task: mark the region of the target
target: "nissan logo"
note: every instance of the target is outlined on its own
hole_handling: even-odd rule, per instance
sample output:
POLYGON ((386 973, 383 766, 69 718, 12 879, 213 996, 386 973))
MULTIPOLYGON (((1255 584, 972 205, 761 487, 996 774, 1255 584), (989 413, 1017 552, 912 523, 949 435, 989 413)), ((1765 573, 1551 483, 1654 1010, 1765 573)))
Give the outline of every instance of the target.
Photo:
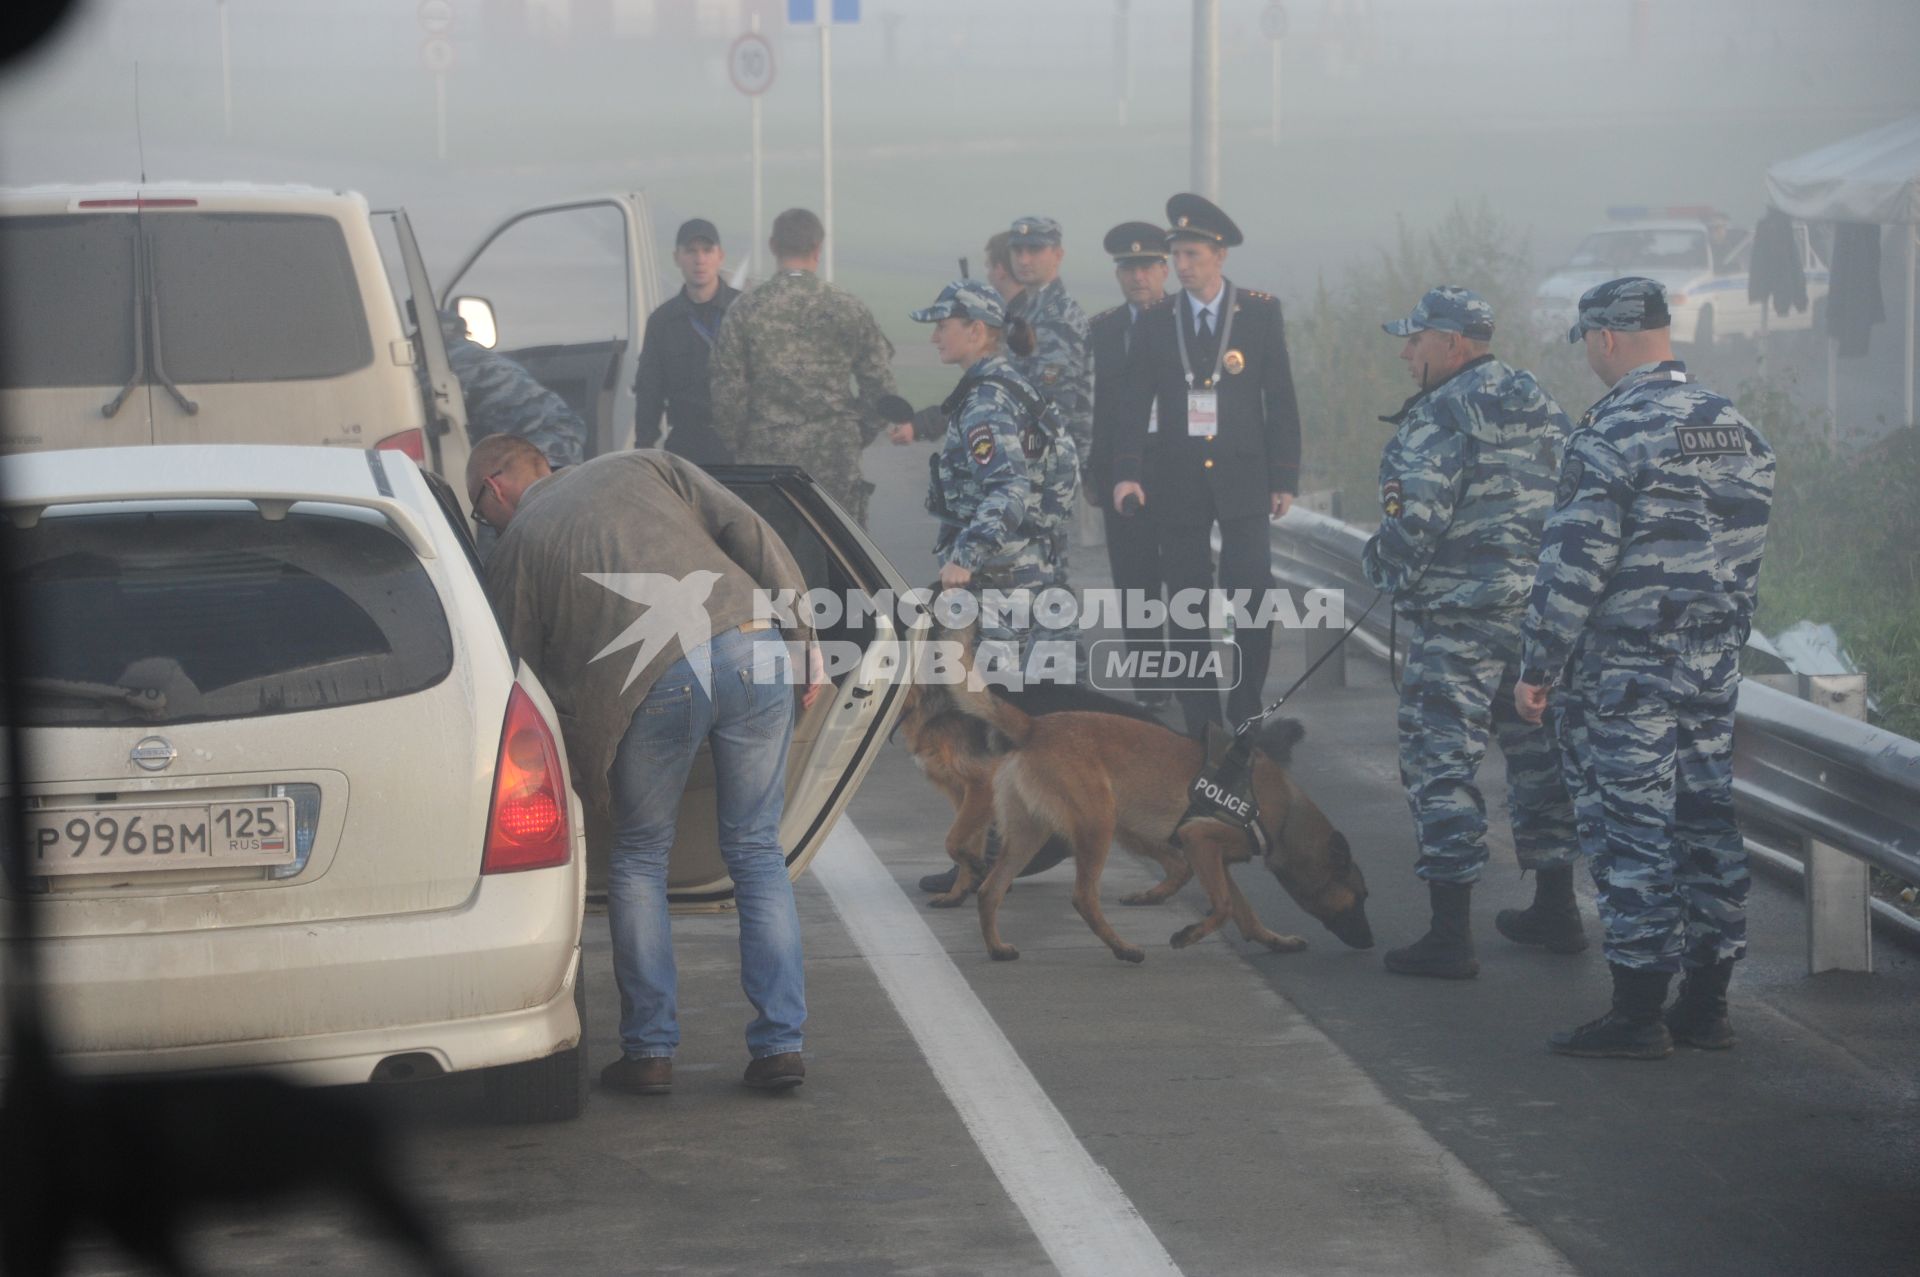
POLYGON ((131 751, 130 756, 132 762, 141 768, 150 771, 164 770, 177 758, 178 752, 166 739, 156 736, 150 736, 137 743, 131 751))

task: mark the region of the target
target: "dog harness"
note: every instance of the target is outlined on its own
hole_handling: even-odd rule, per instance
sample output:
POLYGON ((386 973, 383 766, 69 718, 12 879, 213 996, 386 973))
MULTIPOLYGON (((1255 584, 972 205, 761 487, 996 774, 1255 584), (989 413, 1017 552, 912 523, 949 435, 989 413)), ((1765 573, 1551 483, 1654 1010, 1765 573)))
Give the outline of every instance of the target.
POLYGON ((1217 762, 1205 764, 1190 786, 1188 807, 1168 837, 1168 843, 1179 846, 1179 834, 1186 824, 1199 819, 1215 819, 1246 831, 1259 855, 1266 856, 1272 843, 1259 818, 1258 803, 1253 791, 1252 768, 1256 734, 1261 725, 1330 658, 1363 623, 1383 595, 1378 593, 1338 641, 1317 659, 1278 699, 1237 726, 1232 742, 1217 762))

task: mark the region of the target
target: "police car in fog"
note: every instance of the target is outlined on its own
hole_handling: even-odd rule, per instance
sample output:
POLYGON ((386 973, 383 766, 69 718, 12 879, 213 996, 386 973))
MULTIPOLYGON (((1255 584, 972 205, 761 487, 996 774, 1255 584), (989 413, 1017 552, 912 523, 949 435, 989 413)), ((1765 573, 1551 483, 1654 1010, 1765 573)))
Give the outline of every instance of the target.
MULTIPOLYGON (((1709 345, 1717 338, 1761 334, 1763 305, 1747 300, 1752 234, 1732 224, 1726 215, 1710 208, 1691 206, 1670 208, 1620 207, 1607 210, 1608 224, 1589 233, 1567 261, 1544 280, 1536 292, 1532 321, 1537 336, 1565 333, 1573 323, 1579 297, 1596 284, 1625 275, 1640 275, 1658 280, 1667 288, 1674 342, 1709 345)), ((1766 315, 1766 331, 1804 330, 1815 326, 1824 315, 1829 267, 1802 223, 1792 227, 1807 285, 1809 308, 1784 315, 1766 315)))

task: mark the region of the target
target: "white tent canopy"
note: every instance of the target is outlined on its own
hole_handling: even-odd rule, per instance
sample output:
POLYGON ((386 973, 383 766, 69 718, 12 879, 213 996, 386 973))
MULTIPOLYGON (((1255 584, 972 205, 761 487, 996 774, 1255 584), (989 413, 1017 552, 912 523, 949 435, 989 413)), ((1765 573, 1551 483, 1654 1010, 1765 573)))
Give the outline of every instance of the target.
POLYGON ((1765 177, 1769 203, 1792 217, 1804 221, 1840 221, 1880 224, 1920 224, 1920 113, 1770 166, 1765 177))
MULTIPOLYGON (((1914 424, 1916 260, 1920 246, 1920 113, 1772 165, 1764 176, 1770 204, 1790 216, 1805 221, 1834 221, 1906 226, 1905 247, 1906 270, 1905 422, 1914 424)), ((1836 416, 1836 363, 1830 339, 1828 365, 1828 407, 1830 420, 1836 416)))

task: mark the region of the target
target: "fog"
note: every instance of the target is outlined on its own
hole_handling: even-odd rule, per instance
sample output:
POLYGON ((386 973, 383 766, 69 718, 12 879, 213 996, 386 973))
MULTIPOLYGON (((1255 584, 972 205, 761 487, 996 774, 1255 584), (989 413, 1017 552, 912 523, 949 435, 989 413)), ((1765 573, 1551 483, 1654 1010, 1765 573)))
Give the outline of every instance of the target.
MULTIPOLYGON (((646 190, 662 241, 688 215, 714 219, 735 261, 766 232, 749 223, 749 104, 726 76, 726 47, 757 14, 779 62, 765 98, 765 211, 821 203, 819 45, 814 29, 789 28, 778 0, 452 0, 451 66, 444 75, 446 158, 439 158, 434 75, 423 67, 424 32, 413 0, 228 0, 231 114, 224 89, 218 0, 100 0, 83 10, 0 90, 0 176, 7 184, 126 180, 149 177, 305 182, 353 188, 410 207, 433 268, 444 272, 500 214, 547 199, 616 188, 646 190)), ((1749 227, 1762 209, 1765 165, 1920 107, 1920 5, 1900 0, 1290 0, 1281 46, 1278 138, 1271 113, 1274 47, 1260 29, 1265 0, 1221 0, 1221 201, 1248 234, 1231 273, 1298 306, 1321 279, 1336 287, 1347 265, 1392 246, 1398 227, 1427 228, 1454 203, 1486 201, 1546 271, 1615 205, 1713 204, 1749 227)), ((1160 219, 1167 194, 1190 186, 1191 5, 1184 0, 976 0, 972 4, 866 0, 862 21, 833 31, 836 277, 872 301, 912 367, 924 340, 902 314, 1016 214, 1052 214, 1067 227, 1066 282, 1092 312, 1117 300, 1098 236, 1121 219, 1160 219)))

